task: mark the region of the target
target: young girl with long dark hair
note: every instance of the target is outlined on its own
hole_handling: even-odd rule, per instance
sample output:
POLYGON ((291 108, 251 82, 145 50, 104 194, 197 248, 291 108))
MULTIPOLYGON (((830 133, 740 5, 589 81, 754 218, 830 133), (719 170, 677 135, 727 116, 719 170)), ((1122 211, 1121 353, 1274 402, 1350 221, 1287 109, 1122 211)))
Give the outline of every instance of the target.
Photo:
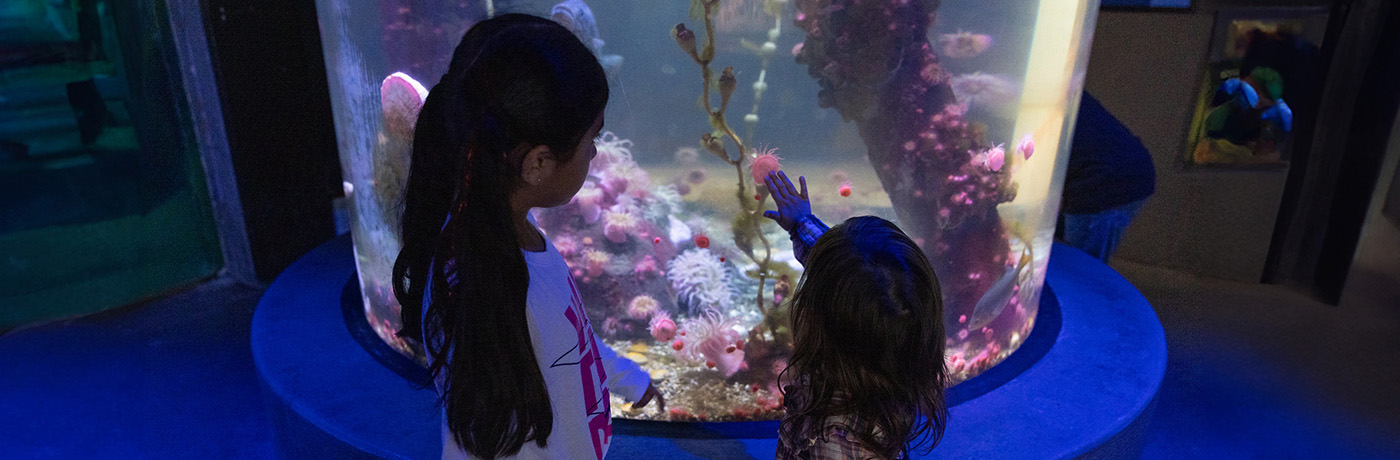
POLYGON ((593 141, 601 130, 608 91, 604 70, 590 51, 567 29, 547 19, 509 13, 474 25, 456 49, 447 74, 430 92, 417 121, 402 223, 403 247, 393 268, 395 295, 402 306, 403 336, 423 342, 443 405, 443 458, 604 458, 611 440, 610 393, 615 391, 641 408, 658 395, 646 371, 606 347, 594 334, 564 259, 527 216, 531 208, 563 205, 580 189, 596 150, 593 141))
POLYGON ((799 191, 783 172, 772 172, 766 179, 778 209, 764 213, 790 232, 797 258, 807 267, 791 304, 794 353, 782 377, 794 383, 783 388, 787 413, 780 426, 777 459, 905 459, 911 446, 932 449, 940 440, 946 424, 943 311, 939 283, 924 253, 895 224, 877 217, 854 217, 830 229, 812 215, 804 177, 799 191))

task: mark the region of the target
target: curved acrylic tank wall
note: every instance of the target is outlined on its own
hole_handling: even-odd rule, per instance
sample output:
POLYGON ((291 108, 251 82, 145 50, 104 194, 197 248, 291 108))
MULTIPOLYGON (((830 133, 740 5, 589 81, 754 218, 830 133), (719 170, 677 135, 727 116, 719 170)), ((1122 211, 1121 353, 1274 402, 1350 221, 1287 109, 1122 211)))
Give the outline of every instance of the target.
POLYGON ((781 415, 776 379, 790 350, 786 300, 802 274, 784 231, 759 215, 773 203, 752 175, 777 161, 791 175, 806 175, 816 214, 831 225, 853 215, 877 214, 894 220, 923 247, 938 272, 945 297, 947 363, 956 383, 987 369, 1015 350, 1033 327, 1055 222, 1073 112, 1078 100, 1097 3, 1093 0, 924 0, 642 0, 546 1, 317 0, 324 44, 366 314, 380 337, 408 355, 422 354, 394 336, 399 310, 386 283, 398 248, 397 214, 417 107, 441 74, 461 33, 491 12, 522 12, 554 17, 572 28, 598 53, 612 80, 612 99, 590 180, 570 204, 534 215, 571 266, 598 334, 608 345, 641 363, 668 395, 669 414, 635 410, 616 400, 615 416, 679 420, 767 420, 781 415), (678 22, 697 38, 694 57, 678 44, 678 22), (702 63, 708 63, 711 82, 703 81, 702 63))

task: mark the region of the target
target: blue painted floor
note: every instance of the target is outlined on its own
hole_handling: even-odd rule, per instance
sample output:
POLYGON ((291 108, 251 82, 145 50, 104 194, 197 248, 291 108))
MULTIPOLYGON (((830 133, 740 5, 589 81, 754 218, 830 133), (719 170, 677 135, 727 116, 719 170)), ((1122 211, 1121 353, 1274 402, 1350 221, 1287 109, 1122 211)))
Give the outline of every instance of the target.
POLYGON ((248 343, 252 313, 261 292, 250 288, 214 283, 134 307, 12 331, 0 337, 0 459, 259 459, 272 457, 271 435, 248 343))
MULTIPOLYGON (((1400 459, 1400 300, 1400 273, 1364 269, 1355 275, 1341 306, 1327 306, 1284 288, 1211 280, 1131 263, 1114 263, 1115 267, 1144 292, 1165 324, 1170 355, 1166 379, 1151 423, 1145 459, 1400 459)), ((12 331, 0 337, 0 458, 106 459, 271 458, 272 444, 249 350, 249 325, 259 292, 250 288, 213 284, 119 311, 12 331)), ((612 459, 747 457, 742 443, 718 451, 713 444, 644 440, 614 447, 612 459), (658 452, 659 445, 678 446, 680 451, 658 452)))

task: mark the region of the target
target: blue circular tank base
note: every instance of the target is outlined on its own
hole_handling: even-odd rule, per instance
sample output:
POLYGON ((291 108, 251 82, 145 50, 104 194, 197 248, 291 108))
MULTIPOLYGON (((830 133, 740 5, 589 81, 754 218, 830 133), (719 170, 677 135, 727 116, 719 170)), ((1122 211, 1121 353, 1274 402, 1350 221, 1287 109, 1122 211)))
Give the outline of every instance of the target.
MULTIPOLYGON (((1134 458, 1140 452, 1144 433, 1167 364, 1164 333, 1150 305, 1132 285, 1105 265, 1075 249, 1058 244, 1054 247, 1037 325, 1024 344, 1000 365, 949 390, 949 424, 942 442, 927 458, 1029 459, 1134 458)), ((252 327, 252 348, 281 458, 362 458, 427 459, 440 457, 439 411, 434 391, 424 386, 426 374, 366 332, 363 315, 347 314, 344 298, 358 307, 351 239, 340 236, 307 254, 273 281, 259 304, 252 327)), ((687 423, 617 420, 609 458, 773 458, 777 422, 687 423)))

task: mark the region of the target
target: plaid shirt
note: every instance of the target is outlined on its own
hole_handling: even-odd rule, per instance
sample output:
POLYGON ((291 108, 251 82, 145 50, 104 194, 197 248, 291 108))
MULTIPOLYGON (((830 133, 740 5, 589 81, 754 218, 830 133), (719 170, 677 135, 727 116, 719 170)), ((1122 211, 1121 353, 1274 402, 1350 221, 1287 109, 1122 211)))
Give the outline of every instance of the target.
POLYGON ((795 258, 805 266, 807 254, 825 232, 830 228, 813 215, 809 214, 796 220, 794 228, 790 230, 789 234, 792 241, 795 258))
MULTIPOLYGON (((775 460, 853 460, 880 459, 880 456, 861 446, 859 440, 859 433, 878 429, 856 418, 848 416, 833 416, 821 421, 822 427, 818 436, 814 438, 805 434, 814 431, 804 427, 796 427, 795 422, 785 419, 780 423, 778 441, 775 460)), ((794 413, 796 406, 809 397, 805 385, 792 385, 785 388, 785 405, 789 414, 794 413)), ((904 459, 905 455, 901 453, 894 459, 904 459)))
MULTIPOLYGON (((775 459, 780 460, 855 460, 880 459, 878 455, 862 447, 859 442, 856 429, 848 428, 848 425, 861 425, 857 422, 851 423, 846 417, 838 417, 834 419, 828 419, 828 423, 821 437, 814 439, 794 439, 780 436, 775 459)), ((904 455, 899 455, 895 459, 903 459, 904 455)))

